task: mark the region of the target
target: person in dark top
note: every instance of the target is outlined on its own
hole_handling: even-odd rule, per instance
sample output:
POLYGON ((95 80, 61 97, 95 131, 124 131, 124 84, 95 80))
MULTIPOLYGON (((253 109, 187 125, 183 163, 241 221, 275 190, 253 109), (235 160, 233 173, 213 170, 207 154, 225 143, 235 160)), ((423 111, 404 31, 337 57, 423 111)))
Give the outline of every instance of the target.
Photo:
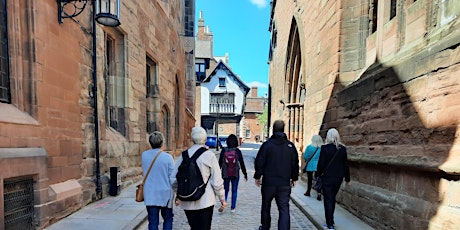
POLYGON ((284 121, 280 120, 276 120, 273 125, 273 134, 270 139, 263 143, 258 152, 255 161, 255 172, 254 176, 256 187, 262 185, 261 192, 262 196, 261 219, 261 225, 258 229, 270 229, 271 219, 270 212, 272 200, 275 198, 278 208, 279 213, 278 230, 285 230, 290 229, 290 219, 289 202, 291 190, 291 186, 294 187, 299 175, 299 164, 298 153, 293 143, 288 140, 284 130, 284 121))
POLYGON ((336 200, 336 196, 344 178, 348 187, 350 184, 350 173, 347 158, 347 151, 345 146, 340 141, 340 135, 336 129, 333 128, 328 130, 325 143, 321 148, 321 152, 317 167, 317 172, 320 176, 322 181, 322 193, 324 197, 324 206, 326 223, 324 226, 329 229, 334 229, 334 213, 336 200))
POLYGON ((225 169, 229 165, 236 165, 236 171, 235 176, 230 176, 226 175, 226 170, 222 170, 222 176, 224 180, 225 200, 227 201, 230 185, 231 182, 232 191, 231 212, 234 212, 236 207, 237 195, 238 185, 240 177, 239 176, 240 168, 244 176, 245 181, 247 181, 247 174, 245 164, 243 158, 242 153, 238 147, 238 140, 236 135, 232 134, 228 136, 226 141, 227 147, 223 149, 220 154, 219 160, 219 164, 221 169, 225 169), (229 164, 226 160, 225 153, 234 150, 237 155, 235 164, 229 164))

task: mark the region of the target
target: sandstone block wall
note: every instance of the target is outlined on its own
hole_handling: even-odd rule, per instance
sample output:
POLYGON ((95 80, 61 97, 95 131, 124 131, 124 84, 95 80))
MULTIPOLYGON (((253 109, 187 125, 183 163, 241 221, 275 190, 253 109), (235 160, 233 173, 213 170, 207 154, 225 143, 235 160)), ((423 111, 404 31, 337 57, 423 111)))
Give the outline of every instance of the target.
POLYGON ((459 225, 458 200, 452 196, 458 189, 460 174, 459 103, 459 47, 460 35, 457 31, 460 23, 457 17, 460 13, 457 3, 441 1, 396 1, 396 17, 390 18, 390 1, 380 1, 375 14, 377 29, 374 33, 370 27, 373 15, 370 1, 344 1, 304 1, 286 2, 276 1, 272 19, 276 27, 276 45, 272 47, 273 54, 270 63, 271 121, 278 119, 289 120, 291 115, 282 102, 294 96, 287 95, 291 82, 286 83, 285 77, 290 71, 287 61, 292 53, 288 48, 289 43, 295 42, 292 32, 296 25, 302 61, 299 65, 302 81, 305 85, 303 145, 308 145, 311 135, 318 133, 324 137, 329 128, 337 128, 348 151, 352 177, 352 187, 341 190, 338 200, 346 208, 378 229, 449 229, 459 225))
MULTIPOLYGON (((92 6, 90 0, 83 13, 74 19, 65 19, 61 25, 57 20, 57 5, 55 0, 34 1, 33 0, 8 1, 7 7, 11 92, 12 103, 0 103, 0 148, 3 163, 15 167, 0 173, 0 182, 11 177, 32 176, 34 180, 36 227, 43 228, 98 198, 95 189, 96 162, 95 121, 99 123, 100 157, 100 167, 103 195, 107 195, 109 167, 120 166, 122 178, 122 187, 138 182, 141 177, 140 153, 150 147, 147 141, 147 108, 153 108, 158 125, 169 121, 169 126, 159 126, 168 136, 169 145, 165 150, 174 155, 190 145, 190 138, 187 134, 195 124, 193 98, 189 100, 185 98, 195 93, 194 72, 188 70, 194 58, 184 52, 184 43, 179 37, 184 31, 185 6, 183 1, 121 1, 121 26, 114 28, 97 25, 96 31, 97 41, 96 55, 97 61, 97 74, 98 120, 94 117, 93 70, 92 23, 91 12, 92 6), (126 130, 124 134, 110 127, 107 122, 108 87, 106 41, 108 33, 116 40, 115 50, 119 56, 116 68, 117 77, 125 79, 122 114, 126 130), (152 101, 146 99, 146 68, 147 56, 156 62, 160 95, 152 101), (38 161, 32 153, 40 148, 41 154, 38 161), (13 154, 4 155, 5 150, 13 154)), ((191 0, 187 12, 193 12, 195 3, 191 0)))

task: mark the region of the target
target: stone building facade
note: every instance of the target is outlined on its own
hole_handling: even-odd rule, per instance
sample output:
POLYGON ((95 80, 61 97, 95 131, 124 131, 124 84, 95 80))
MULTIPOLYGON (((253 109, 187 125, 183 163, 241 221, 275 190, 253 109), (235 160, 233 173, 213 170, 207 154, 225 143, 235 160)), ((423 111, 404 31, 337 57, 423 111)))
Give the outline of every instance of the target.
MULTIPOLYGON (((46 227, 92 201, 108 195, 109 168, 117 166, 120 171, 120 189, 141 180, 141 153, 150 147, 147 141, 148 133, 157 130, 163 131, 166 140, 163 149, 175 156, 192 143, 188 134, 195 123, 195 107, 194 36, 195 0, 122 0, 120 7, 121 26, 115 27, 96 25, 96 49, 93 48, 92 1, 88 1, 84 11, 73 19, 65 18, 62 23, 57 22, 57 0, 7 0, 1 2, 2 41, 1 45, 0 126, 0 194, 6 199, 0 199, 0 211, 0 229, 28 225, 40 229, 46 227), (9 215, 19 207, 29 207, 23 214, 27 221, 15 224, 15 217, 9 215), (93 79, 93 50, 96 54, 97 77, 96 88, 93 79), (17 202, 15 195, 22 192, 27 195, 26 204, 17 202)), ((87 1, 75 1, 81 5, 87 1)))
POLYGON ((324 138, 328 128, 337 128, 347 149, 351 170, 352 186, 339 191, 338 202, 354 214, 378 229, 457 229, 460 223, 460 181, 460 39, 460 2, 436 0, 391 0, 385 1, 367 0, 273 1, 270 19, 271 43, 269 55, 270 70, 269 78, 270 122, 280 118, 286 121, 288 135, 291 140, 299 139, 305 147, 313 134, 319 134, 324 138))

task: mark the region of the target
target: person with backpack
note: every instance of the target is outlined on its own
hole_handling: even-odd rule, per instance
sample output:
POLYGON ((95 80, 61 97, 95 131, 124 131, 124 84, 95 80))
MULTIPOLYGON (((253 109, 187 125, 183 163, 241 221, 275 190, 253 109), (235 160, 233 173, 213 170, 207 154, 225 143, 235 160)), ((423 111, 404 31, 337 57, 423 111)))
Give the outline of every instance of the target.
POLYGON ((205 145, 207 135, 205 130, 201 127, 193 127, 191 134, 191 138, 194 144, 187 150, 183 152, 177 161, 173 175, 177 175, 173 186, 176 191, 176 206, 180 206, 185 212, 191 230, 200 230, 211 229, 212 218, 217 196, 224 210, 226 206, 224 194, 224 186, 218 161, 214 153, 206 148, 205 145))
POLYGON ((247 180, 247 174, 246 169, 243 158, 242 153, 238 147, 238 140, 236 135, 232 134, 228 136, 226 143, 227 143, 227 147, 223 149, 220 154, 219 160, 219 164, 222 170, 222 177, 224 180, 225 197, 225 201, 227 201, 230 185, 231 182, 232 191, 231 212, 234 212, 236 207, 237 195, 238 185, 240 177, 240 167, 243 174, 246 182, 247 180))
MULTIPOLYGON (((308 173, 307 174, 307 191, 303 194, 306 196, 310 196, 310 192, 312 187, 313 176, 314 172, 316 174, 318 161, 320 154, 321 146, 323 145, 323 141, 321 136, 319 135, 313 135, 311 139, 311 144, 307 146, 307 147, 303 155, 303 157, 305 161, 305 167, 304 172, 308 173)), ((321 201, 321 191, 317 191, 317 200, 321 201)))

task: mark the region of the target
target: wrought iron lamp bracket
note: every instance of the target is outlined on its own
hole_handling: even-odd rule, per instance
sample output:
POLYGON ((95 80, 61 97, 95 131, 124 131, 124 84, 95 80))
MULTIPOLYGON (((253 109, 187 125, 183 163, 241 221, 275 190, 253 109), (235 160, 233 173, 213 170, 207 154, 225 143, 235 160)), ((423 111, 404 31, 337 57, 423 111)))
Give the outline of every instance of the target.
POLYGON ((84 10, 88 2, 90 2, 93 0, 57 0, 58 8, 58 21, 59 23, 63 23, 63 19, 66 18, 72 18, 77 16, 81 14, 84 10), (67 10, 65 12, 64 8, 65 9, 67 10))

